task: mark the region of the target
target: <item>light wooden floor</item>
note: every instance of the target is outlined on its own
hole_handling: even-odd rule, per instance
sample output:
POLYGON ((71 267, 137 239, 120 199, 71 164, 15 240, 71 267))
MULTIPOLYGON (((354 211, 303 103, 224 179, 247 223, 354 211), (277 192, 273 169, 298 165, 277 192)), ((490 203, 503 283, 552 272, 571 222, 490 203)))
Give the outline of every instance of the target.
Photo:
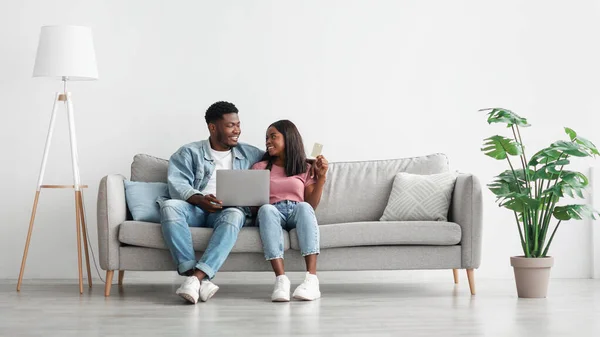
MULTIPOLYGON (((272 284, 219 284, 221 289, 210 302, 193 305, 184 304, 174 293, 178 284, 128 284, 126 277, 124 287, 113 286, 111 298, 104 298, 102 285, 98 282, 91 291, 87 287, 83 296, 79 295, 76 285, 71 281, 48 282, 26 281, 20 293, 15 292, 15 281, 0 282, 0 336, 213 336, 218 335, 241 336, 274 336, 297 335, 351 336, 355 335, 378 336, 600 336, 600 280, 551 280, 549 299, 517 299, 513 280, 477 280, 477 295, 470 296, 466 280, 455 286, 450 278, 447 282, 417 282, 353 284, 321 284, 323 298, 314 302, 272 303, 268 301, 272 284)), ((298 283, 293 279, 293 287, 298 283)))

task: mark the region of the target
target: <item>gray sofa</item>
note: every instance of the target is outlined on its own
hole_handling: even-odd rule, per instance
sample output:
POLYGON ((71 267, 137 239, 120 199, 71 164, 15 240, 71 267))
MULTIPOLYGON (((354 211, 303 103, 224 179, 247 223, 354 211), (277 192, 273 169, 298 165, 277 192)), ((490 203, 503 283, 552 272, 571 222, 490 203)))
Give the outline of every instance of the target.
MULTIPOLYGON (((386 205, 396 173, 433 174, 449 171, 448 160, 442 153, 428 156, 390 160, 330 163, 323 195, 316 214, 320 228, 321 252, 317 266, 320 271, 441 269, 453 269, 456 283, 458 269, 466 269, 471 292, 475 293, 473 269, 479 268, 481 255, 482 210, 481 189, 478 179, 470 174, 459 174, 455 184, 447 222, 423 221, 379 222, 386 205)), ((124 271, 160 271, 175 270, 175 265, 163 240, 159 224, 132 221, 126 203, 123 175, 112 174, 101 179, 98 196, 97 218, 100 261, 101 267, 107 271, 105 295, 109 296, 114 271, 119 270, 119 284, 122 284, 124 271)), ((243 227, 231 254, 220 271, 271 271, 270 264, 264 260, 258 227, 243 227)), ((135 155, 131 168, 131 181, 166 182, 168 161, 147 155, 135 155)), ((300 255, 296 232, 292 230, 285 238, 286 269, 290 271, 305 271, 304 262, 300 255)), ((204 228, 191 228, 194 246, 196 252, 203 252, 213 229, 204 228)))

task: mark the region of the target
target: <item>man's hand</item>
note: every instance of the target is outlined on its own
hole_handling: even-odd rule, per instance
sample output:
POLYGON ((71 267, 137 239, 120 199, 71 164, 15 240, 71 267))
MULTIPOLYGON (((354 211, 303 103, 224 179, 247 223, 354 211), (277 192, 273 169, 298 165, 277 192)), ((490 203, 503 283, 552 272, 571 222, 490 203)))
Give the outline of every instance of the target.
POLYGON ((218 200, 213 194, 205 195, 196 194, 188 199, 188 202, 199 207, 205 211, 211 213, 218 211, 222 209, 222 201, 218 200))

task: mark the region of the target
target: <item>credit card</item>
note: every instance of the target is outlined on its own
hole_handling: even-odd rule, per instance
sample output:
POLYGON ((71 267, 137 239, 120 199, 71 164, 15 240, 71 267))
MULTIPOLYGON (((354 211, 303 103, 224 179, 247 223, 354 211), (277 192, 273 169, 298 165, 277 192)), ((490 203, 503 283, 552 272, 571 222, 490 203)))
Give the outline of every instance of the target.
POLYGON ((315 158, 320 155, 321 155, 322 151, 323 145, 319 143, 314 143, 314 145, 312 151, 311 156, 315 158))

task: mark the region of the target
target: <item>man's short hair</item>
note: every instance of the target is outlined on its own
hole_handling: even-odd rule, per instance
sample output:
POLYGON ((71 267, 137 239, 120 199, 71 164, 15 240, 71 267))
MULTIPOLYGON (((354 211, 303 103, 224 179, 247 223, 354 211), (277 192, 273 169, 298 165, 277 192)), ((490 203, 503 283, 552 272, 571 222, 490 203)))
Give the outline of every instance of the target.
POLYGON ((220 101, 211 105, 207 110, 205 115, 205 119, 207 124, 215 122, 222 119, 224 114, 234 113, 238 113, 238 110, 234 104, 229 102, 224 101, 220 101))

